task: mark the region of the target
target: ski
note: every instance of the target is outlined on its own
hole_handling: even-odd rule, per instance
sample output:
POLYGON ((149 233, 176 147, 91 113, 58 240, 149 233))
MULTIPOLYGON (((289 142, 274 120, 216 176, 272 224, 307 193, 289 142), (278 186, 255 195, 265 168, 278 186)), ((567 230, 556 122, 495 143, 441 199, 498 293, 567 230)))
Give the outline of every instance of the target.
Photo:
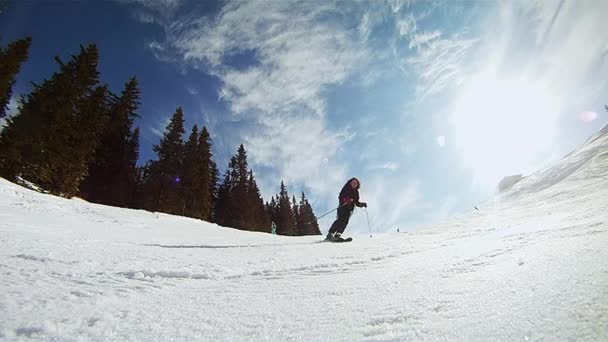
POLYGON ((334 243, 339 243, 350 242, 352 241, 352 237, 347 237, 349 238, 342 238, 335 240, 331 239, 333 240, 326 240, 326 241, 334 243))
POLYGON ((329 242, 338 243, 350 242, 352 241, 352 237, 349 237, 349 238, 338 240, 332 240, 329 242))

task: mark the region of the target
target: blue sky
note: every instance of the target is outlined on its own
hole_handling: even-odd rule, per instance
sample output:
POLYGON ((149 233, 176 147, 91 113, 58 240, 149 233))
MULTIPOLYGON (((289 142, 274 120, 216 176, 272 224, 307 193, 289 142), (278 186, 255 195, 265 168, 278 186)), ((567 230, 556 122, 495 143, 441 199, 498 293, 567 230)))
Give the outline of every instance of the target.
MULTIPOLYGON (((1 44, 30 34, 34 43, 14 91, 15 95, 28 93, 31 81, 41 81, 57 70, 52 57, 77 53, 79 44, 96 43, 101 51, 100 77, 117 93, 132 74, 139 78, 142 92, 139 126, 142 130, 142 162, 155 157, 151 150, 177 106, 184 107, 188 129, 194 124, 208 126, 214 139, 214 152, 222 173, 240 143, 244 143, 265 200, 278 191, 279 180, 287 182, 290 193, 306 192, 318 214, 335 207, 337 193, 348 178, 355 176, 362 181, 361 198, 369 203, 369 215, 374 231, 412 230, 467 210, 490 198, 502 176, 521 173, 528 174, 564 156, 608 121, 602 105, 607 102, 608 34, 604 26, 607 1, 299 1, 250 1, 226 2, 171 0, 123 0, 115 1, 15 2, 0 18, 1 44)), ((354 214, 350 232, 368 231, 363 210, 354 214)), ((323 231, 331 224, 331 218, 320 221, 323 231)))

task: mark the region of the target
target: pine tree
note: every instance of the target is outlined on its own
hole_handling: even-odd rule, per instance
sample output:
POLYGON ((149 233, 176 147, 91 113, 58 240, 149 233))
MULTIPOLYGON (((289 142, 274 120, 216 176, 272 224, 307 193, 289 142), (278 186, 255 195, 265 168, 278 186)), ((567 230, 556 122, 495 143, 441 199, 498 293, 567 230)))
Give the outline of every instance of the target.
POLYGON ((153 146, 153 150, 158 154, 158 160, 153 162, 150 167, 150 186, 155 193, 154 195, 155 203, 152 210, 173 214, 179 214, 183 209, 183 205, 179 198, 183 156, 184 148, 182 137, 184 133, 184 121, 182 108, 180 106, 173 115, 159 144, 153 146))
POLYGON ((319 227, 317 219, 312 207, 308 201, 309 200, 305 200, 305 205, 307 216, 306 216, 308 221, 304 221, 309 223, 306 223, 310 226, 309 227, 307 231, 308 235, 320 235, 322 234, 319 227))
POLYGON ((139 105, 138 101, 140 96, 137 79, 133 77, 126 84, 120 97, 111 95, 108 114, 108 122, 101 141, 95 153, 95 157, 89 168, 89 175, 82 184, 81 191, 84 197, 93 202, 116 206, 125 207, 130 205, 132 201, 135 172, 138 152, 133 150, 139 148, 139 131, 136 138, 132 129, 133 121, 139 116, 136 112, 139 105))
POLYGON ((217 168, 215 163, 213 162, 211 149, 212 143, 210 135, 206 127, 203 127, 199 137, 197 148, 197 175, 196 190, 197 196, 196 213, 196 217, 208 221, 212 221, 212 216, 215 193, 216 193, 217 173, 217 168))
POLYGON ((140 130, 137 126, 130 136, 127 144, 126 157, 126 161, 124 164, 126 168, 125 176, 126 180, 125 190, 125 199, 124 206, 132 208, 135 206, 135 201, 137 189, 140 180, 139 169, 137 166, 137 162, 139 158, 139 148, 140 130))
POLYGON ((297 229, 294 215, 287 190, 282 180, 280 188, 280 192, 278 202, 278 206, 277 221, 275 222, 277 226, 277 234, 282 235, 288 235, 293 236, 297 235, 297 229))
POLYGON ((266 232, 270 232, 271 228, 271 224, 269 219, 264 209, 264 203, 262 198, 258 187, 253 175, 252 171, 249 172, 248 189, 248 195, 247 202, 250 215, 250 224, 253 230, 257 231, 266 232))
POLYGON ((81 47, 80 54, 72 57, 68 63, 63 63, 58 57, 59 71, 39 85, 34 84, 34 90, 27 97, 23 98, 17 115, 8 119, 8 124, 0 135, 0 171, 5 178, 13 179, 18 175, 37 184, 53 193, 69 197, 76 193, 80 184, 86 175, 88 166, 99 143, 105 124, 107 86, 98 86, 99 76, 97 69, 99 54, 95 45, 81 47))
POLYGON ((275 199, 275 197, 272 197, 270 202, 267 202, 265 206, 266 215, 269 220, 270 220, 271 224, 273 223, 276 225, 278 221, 278 203, 275 199))
POLYGON ((199 139, 198 126, 194 125, 188 140, 184 145, 184 149, 182 165, 183 165, 181 176, 180 197, 182 204, 182 211, 178 214, 191 217, 197 217, 197 207, 198 201, 197 186, 201 175, 199 174, 198 141, 199 139))
POLYGON ((211 197, 210 212, 211 210, 209 221, 212 222, 217 223, 216 216, 217 218, 216 211, 219 195, 219 170, 216 163, 212 160, 210 160, 210 175, 211 193, 211 197))
POLYGON ((292 208, 294 219, 295 222, 297 235, 304 235, 302 229, 302 219, 300 211, 300 207, 297 202, 294 194, 292 197, 292 208))
POLYGON ((247 196, 248 191, 247 187, 248 175, 248 166, 246 152, 243 145, 241 144, 238 149, 236 155, 232 157, 229 164, 230 174, 230 179, 231 195, 233 202, 231 206, 232 209, 230 215, 230 226, 235 228, 244 229, 248 229, 248 223, 251 220, 250 209, 248 205, 247 196))
POLYGON ((234 206, 234 201, 232 197, 231 184, 231 179, 230 172, 231 171, 227 170, 224 175, 221 183, 218 188, 218 194, 215 209, 215 222, 219 225, 229 227, 233 227, 234 225, 232 217, 232 213, 235 209, 234 206))
POLYGON ((299 205, 300 215, 300 219, 298 223, 298 229, 300 235, 319 235, 321 234, 316 217, 311 206, 305 196, 304 191, 302 193, 299 205))
POLYGON ((157 189, 158 183, 152 177, 152 162, 148 161, 142 166, 137 168, 137 176, 134 203, 135 202, 134 207, 138 209, 146 209, 144 210, 154 211, 156 207, 157 201, 155 196, 159 193, 157 189))
POLYGON ((268 219, 264 210, 263 201, 251 170, 249 170, 244 146, 241 144, 238 149, 236 155, 231 158, 228 169, 224 175, 223 181, 219 187, 217 201, 215 208, 215 220, 218 224, 239 229, 262 231, 270 231, 268 219))
POLYGON ((264 210, 267 217, 270 223, 274 222, 273 221, 273 217, 272 212, 271 202, 266 201, 264 205, 264 210))
POLYGON ((15 83, 16 77, 20 70, 21 66, 28 57, 28 53, 32 40, 30 36, 10 43, 6 49, 0 50, 0 118, 5 116, 8 105, 12 95, 12 89, 15 83))

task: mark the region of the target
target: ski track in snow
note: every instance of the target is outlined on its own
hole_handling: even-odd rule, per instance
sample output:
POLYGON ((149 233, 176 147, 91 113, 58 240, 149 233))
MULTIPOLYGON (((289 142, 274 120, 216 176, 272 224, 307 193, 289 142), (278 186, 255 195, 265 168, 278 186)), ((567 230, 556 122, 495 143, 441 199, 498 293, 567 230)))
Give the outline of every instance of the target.
POLYGON ((557 164, 521 180, 509 191, 480 206, 481 210, 468 213, 417 233, 358 236, 349 244, 318 243, 323 237, 285 237, 238 231, 182 217, 89 204, 80 200, 68 200, 27 190, 0 179, 0 340, 9 341, 369 341, 608 341, 608 168, 608 134, 597 136, 557 164))

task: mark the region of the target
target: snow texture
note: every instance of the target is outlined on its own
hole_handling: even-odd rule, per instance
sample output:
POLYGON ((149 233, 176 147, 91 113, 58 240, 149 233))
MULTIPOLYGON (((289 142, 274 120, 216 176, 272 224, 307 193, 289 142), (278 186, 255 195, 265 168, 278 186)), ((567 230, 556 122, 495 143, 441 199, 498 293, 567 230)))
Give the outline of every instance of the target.
POLYGON ((0 341, 421 341, 608 341, 608 133, 604 129, 565 159, 518 182, 512 188, 474 210, 443 223, 415 233, 358 236, 349 244, 319 243, 324 237, 286 237, 238 231, 191 219, 143 211, 120 209, 60 198, 29 190, 0 179, 0 341))

